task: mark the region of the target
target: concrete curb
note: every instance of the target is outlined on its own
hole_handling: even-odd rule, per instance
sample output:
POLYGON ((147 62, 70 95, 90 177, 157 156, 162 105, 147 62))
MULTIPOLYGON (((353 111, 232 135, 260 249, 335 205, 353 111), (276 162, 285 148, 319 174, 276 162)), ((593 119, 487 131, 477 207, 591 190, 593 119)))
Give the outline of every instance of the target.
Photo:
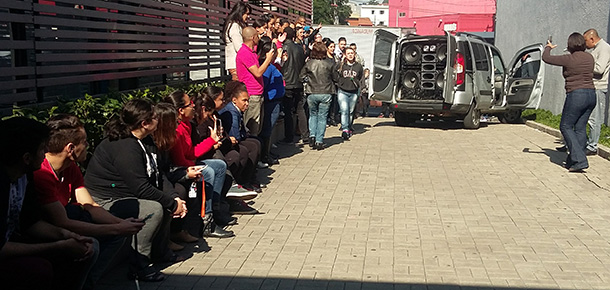
MULTIPOLYGON (((557 129, 530 120, 526 120, 525 125, 543 132, 558 138, 562 139, 563 137, 560 131, 557 129)), ((598 155, 606 159, 610 159, 610 148, 600 144, 598 144, 598 155)))

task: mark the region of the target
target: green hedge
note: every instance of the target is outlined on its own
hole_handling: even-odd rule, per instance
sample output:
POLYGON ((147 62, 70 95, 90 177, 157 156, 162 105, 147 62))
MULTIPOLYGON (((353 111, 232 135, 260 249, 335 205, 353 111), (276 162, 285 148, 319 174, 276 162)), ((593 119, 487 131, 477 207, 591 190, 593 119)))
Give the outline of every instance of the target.
MULTIPOLYGON (((523 119, 532 120, 556 129, 559 129, 560 119, 561 121, 561 115, 555 115, 549 111, 541 109, 535 110, 524 110, 522 114, 523 119)), ((610 128, 604 124, 602 124, 601 134, 599 142, 601 144, 610 147, 610 128)))
POLYGON ((97 145, 103 138, 103 128, 107 121, 115 115, 119 114, 123 106, 127 101, 138 98, 148 99, 155 103, 159 102, 162 98, 168 95, 175 90, 184 90, 188 95, 197 92, 210 85, 224 87, 224 82, 214 82, 210 83, 196 83, 173 87, 166 86, 165 88, 151 89, 150 88, 137 90, 125 93, 113 93, 97 97, 86 95, 82 98, 70 100, 58 99, 57 104, 50 106, 35 106, 19 107, 15 106, 12 111, 12 115, 2 118, 4 119, 16 116, 25 116, 45 123, 47 119, 57 113, 67 113, 75 115, 81 119, 85 126, 88 136, 89 148, 89 152, 92 153, 97 145))

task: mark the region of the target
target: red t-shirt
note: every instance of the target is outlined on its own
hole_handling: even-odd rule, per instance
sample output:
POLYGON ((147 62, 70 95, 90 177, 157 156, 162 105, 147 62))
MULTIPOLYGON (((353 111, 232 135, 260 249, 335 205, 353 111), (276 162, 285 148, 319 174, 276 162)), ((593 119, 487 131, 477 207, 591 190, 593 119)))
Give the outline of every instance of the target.
POLYGON ((76 203, 75 190, 84 186, 84 181, 82 173, 76 163, 72 162, 68 168, 64 170, 62 178, 59 178, 55 173, 47 159, 45 157, 40 169, 34 172, 34 182, 39 201, 42 206, 59 200, 64 207, 69 203, 76 203))
POLYGON ((248 70, 249 67, 256 66, 258 67, 259 65, 258 57, 255 50, 250 49, 247 45, 243 44, 237 53, 236 60, 236 70, 239 81, 242 81, 246 86, 249 95, 262 95, 264 90, 263 89, 263 80, 262 76, 257 78, 248 70))

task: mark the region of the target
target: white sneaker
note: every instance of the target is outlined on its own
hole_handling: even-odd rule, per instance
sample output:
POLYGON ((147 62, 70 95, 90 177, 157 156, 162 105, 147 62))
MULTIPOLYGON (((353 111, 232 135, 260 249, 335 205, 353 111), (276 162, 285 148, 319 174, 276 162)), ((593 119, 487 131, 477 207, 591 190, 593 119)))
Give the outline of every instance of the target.
POLYGON ((257 168, 261 169, 268 168, 269 166, 269 164, 267 163, 263 163, 265 162, 258 161, 257 166, 257 168))
POLYGON ((247 190, 240 186, 236 184, 233 184, 229 190, 226 195, 227 198, 243 200, 249 200, 257 197, 259 195, 255 191, 251 191, 247 190))

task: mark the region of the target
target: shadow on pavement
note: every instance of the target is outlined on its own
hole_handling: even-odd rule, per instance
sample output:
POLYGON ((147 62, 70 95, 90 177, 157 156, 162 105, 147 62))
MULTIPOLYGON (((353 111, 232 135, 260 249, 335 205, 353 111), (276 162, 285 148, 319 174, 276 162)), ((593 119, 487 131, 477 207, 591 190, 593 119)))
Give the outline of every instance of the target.
POLYGON ((540 154, 544 154, 548 156, 550 161, 555 164, 563 168, 565 167, 565 161, 567 157, 567 154, 563 152, 559 152, 554 149, 542 148, 538 149, 543 151, 542 152, 538 151, 530 151, 530 148, 524 148, 522 152, 527 153, 540 154))
MULTIPOLYGON (((169 275, 165 281, 156 283, 150 283, 140 282, 141 289, 227 289, 235 290, 270 289, 301 289, 356 290, 381 290, 392 289, 397 290, 401 289, 410 290, 487 290, 495 289, 502 290, 535 289, 541 290, 554 288, 523 287, 525 288, 512 287, 490 286, 475 286, 448 284, 397 283, 371 282, 352 281, 341 279, 334 280, 318 279, 278 278, 215 276, 187 275, 169 275)), ((105 280, 100 283, 98 289, 136 289, 134 281, 125 280, 119 284, 116 283, 108 284, 109 280, 105 280)), ((191 271, 197 271, 194 267, 191 271)))
MULTIPOLYGON (((453 121, 437 120, 419 120, 413 123, 406 127, 425 129, 450 130, 465 130, 462 122, 453 121)), ((394 121, 385 121, 383 122, 379 122, 372 127, 377 127, 390 126, 399 127, 394 121)), ((480 128, 485 128, 489 126, 500 124, 501 123, 489 122, 481 122, 480 128)))

